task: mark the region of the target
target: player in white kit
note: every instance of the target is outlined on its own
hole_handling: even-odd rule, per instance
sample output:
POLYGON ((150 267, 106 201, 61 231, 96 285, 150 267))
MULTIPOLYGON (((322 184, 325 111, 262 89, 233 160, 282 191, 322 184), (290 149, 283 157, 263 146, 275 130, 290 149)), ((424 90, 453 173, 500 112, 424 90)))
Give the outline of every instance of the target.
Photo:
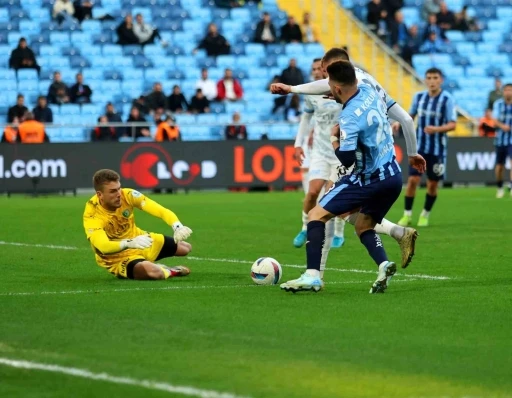
MULTIPOLYGON (((408 113, 398 104, 391 98, 387 94, 380 84, 369 74, 356 67, 356 76, 359 83, 372 86, 386 105, 390 119, 394 120, 400 123, 404 132, 409 160, 410 165, 426 164, 424 160, 417 152, 416 136, 414 122, 408 113)), ((391 236, 399 243, 402 254, 402 268, 406 268, 411 261, 415 251, 415 242, 418 236, 417 231, 412 228, 405 228, 384 219, 381 224, 377 224, 375 228, 376 232, 385 234, 391 236)), ((324 79, 297 86, 290 86, 279 83, 271 84, 271 92, 275 94, 288 95, 286 94, 293 93, 322 96, 330 96, 331 94, 328 79, 324 79)), ((322 59, 322 66, 324 73, 327 67, 332 63, 338 61, 350 61, 348 54, 345 50, 338 48, 333 48, 327 52, 322 59)), ((354 224, 359 209, 355 209, 352 214, 345 215, 345 220, 351 224, 354 224)), ((326 243, 328 234, 326 229, 326 243)))
MULTIPOLYGON (((305 156, 303 144, 309 135, 311 122, 313 119, 313 143, 310 153, 309 176, 309 185, 304 203, 302 215, 302 229, 293 241, 295 247, 302 247, 306 241, 307 233, 307 213, 316 206, 319 197, 324 188, 326 190, 330 187, 325 185, 331 180, 335 180, 340 163, 333 151, 329 139, 332 127, 336 125, 341 111, 341 105, 332 100, 314 95, 307 95, 305 99, 304 109, 295 143, 296 158, 302 165, 305 156)), ((345 222, 341 218, 337 218, 338 227, 332 242, 332 247, 342 247, 344 240, 343 231, 345 222)), ((321 59, 314 59, 312 66, 312 75, 316 81, 324 78, 321 59)))

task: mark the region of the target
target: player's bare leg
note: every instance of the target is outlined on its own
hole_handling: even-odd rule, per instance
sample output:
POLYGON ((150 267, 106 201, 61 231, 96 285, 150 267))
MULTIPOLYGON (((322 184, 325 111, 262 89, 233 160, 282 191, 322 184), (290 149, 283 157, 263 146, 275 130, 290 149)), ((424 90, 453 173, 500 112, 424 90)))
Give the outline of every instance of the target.
MULTIPOLYGON (((409 227, 403 227, 394 223, 384 218, 381 223, 375 225, 375 231, 379 234, 384 234, 389 236, 396 240, 400 247, 401 253, 401 267, 405 268, 410 264, 415 253, 415 245, 418 235, 417 231, 413 228, 409 227)), ((352 213, 343 215, 345 221, 350 224, 355 225, 358 215, 358 210, 356 210, 352 213)))
POLYGON ((369 254, 377 265, 379 270, 377 279, 372 286, 369 293, 384 293, 390 280, 396 272, 396 264, 389 261, 381 240, 375 230, 376 222, 370 215, 359 213, 355 225, 356 232, 359 237, 361 242, 367 249, 369 254))
POLYGON ((405 227, 409 226, 412 221, 412 209, 415 196, 417 188, 420 184, 421 178, 420 176, 409 176, 405 196, 405 208, 403 217, 398 221, 398 225, 405 227))
MULTIPOLYGON (((496 198, 504 198, 503 179, 504 165, 502 164, 496 164, 495 169, 495 173, 497 188, 496 198)), ((512 181, 512 177, 511 175, 511 179, 512 181)))
POLYGON ((303 224, 301 232, 295 237, 293 243, 295 247, 299 248, 303 246, 306 241, 307 233, 307 229, 308 215, 309 211, 315 207, 317 203, 320 194, 325 183, 324 180, 315 179, 310 181, 306 196, 304 200, 302 216, 303 224))
POLYGON ((427 191, 425 201, 424 208, 421 213, 419 218, 418 225, 420 227, 425 227, 429 225, 429 216, 433 206, 437 198, 438 192, 438 181, 427 179, 427 191))

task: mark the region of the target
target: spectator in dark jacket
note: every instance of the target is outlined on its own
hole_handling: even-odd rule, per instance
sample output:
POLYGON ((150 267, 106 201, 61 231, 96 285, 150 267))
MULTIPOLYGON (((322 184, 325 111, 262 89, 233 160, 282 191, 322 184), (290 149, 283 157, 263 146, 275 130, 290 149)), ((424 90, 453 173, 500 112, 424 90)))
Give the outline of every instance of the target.
POLYGON ((281 32, 280 41, 287 43, 301 43, 303 39, 302 31, 292 16, 289 16, 286 24, 281 27, 281 32))
POLYGON ((189 105, 179 86, 174 84, 172 94, 168 98, 168 108, 171 112, 178 113, 182 113, 188 109, 189 105))
POLYGON ((132 101, 132 107, 136 107, 138 110, 140 114, 145 115, 149 114, 150 110, 146 101, 146 96, 142 95, 132 101))
POLYGON ((437 20, 437 23, 441 29, 446 30, 450 30, 454 29, 456 21, 455 16, 453 12, 449 10, 445 2, 444 1, 440 3, 440 9, 439 14, 438 12, 436 16, 437 20))
POLYGON ((399 53, 401 48, 404 46, 408 38, 408 29, 404 21, 403 15, 401 11, 396 11, 394 16, 394 20, 391 22, 390 20, 390 44, 397 53, 399 53))
POLYGON ((275 42, 277 37, 275 28, 271 20, 269 12, 265 12, 261 21, 257 24, 254 41, 257 43, 267 44, 275 42))
POLYGON ((17 104, 9 108, 7 121, 8 123, 12 123, 16 117, 21 121, 28 109, 24 104, 24 97, 22 94, 18 94, 17 99, 17 104))
POLYGON ((133 30, 133 19, 131 14, 127 14, 123 22, 117 27, 116 31, 118 38, 117 44, 124 45, 134 45, 139 44, 139 40, 135 34, 133 30))
MULTIPOLYGON (((122 121, 121 117, 116 111, 113 104, 110 101, 106 106, 106 111, 105 116, 106 116, 109 123, 122 123, 122 121)), ((120 136, 124 130, 124 128, 120 127, 115 127, 116 135, 116 136, 120 136)))
POLYGON ((70 99, 68 94, 69 90, 66 84, 62 80, 60 71, 55 71, 53 81, 49 88, 48 95, 48 102, 51 104, 59 104, 69 103, 70 99))
POLYGON ((94 128, 91 134, 91 141, 117 141, 118 139, 115 128, 108 126, 108 119, 106 115, 99 117, 98 122, 99 124, 94 128))
POLYGON ((296 59, 290 59, 289 67, 283 70, 280 80, 281 83, 289 85, 299 85, 304 83, 304 77, 301 69, 296 66, 296 59))
POLYGON ((76 83, 70 89, 70 99, 72 103, 82 104, 83 103, 90 103, 91 101, 92 91, 88 85, 83 84, 83 76, 80 72, 76 76, 76 83))
MULTIPOLYGON (((145 125, 128 127, 125 135, 132 138, 135 133, 135 138, 150 137, 149 123, 145 125)), ((147 120, 141 115, 136 107, 132 107, 127 123, 133 122, 136 123, 143 123, 147 120)))
POLYGON ((232 120, 233 120, 233 124, 226 126, 225 131, 225 136, 226 140, 247 140, 247 130, 244 124, 240 124, 240 115, 238 112, 234 112, 232 120))
POLYGON ((201 89, 197 89, 194 97, 192 97, 190 104, 189 110, 193 113, 209 113, 210 111, 209 106, 210 104, 208 99, 203 94, 201 89))
POLYGON ((158 109, 168 109, 167 98, 163 92, 161 83, 156 82, 153 87, 153 90, 150 94, 146 96, 145 101, 151 113, 158 109))
POLYGON ((367 19, 368 27, 372 30, 376 31, 378 29, 379 23, 381 19, 381 13, 385 9, 381 1, 382 0, 371 0, 367 5, 367 19))
POLYGON ((81 23, 82 21, 86 19, 91 19, 93 18, 92 13, 93 3, 92 3, 88 0, 75 0, 74 3, 75 12, 73 16, 81 23))
POLYGON ((39 96, 37 106, 33 109, 32 113, 34 114, 35 120, 36 120, 43 123, 53 123, 53 115, 52 111, 47 105, 47 98, 44 96, 39 96))
POLYGON ((423 40, 425 41, 429 40, 431 32, 435 33, 437 38, 442 40, 447 41, 447 38, 443 29, 440 28, 437 24, 437 18, 435 14, 430 14, 428 18, 428 23, 425 29, 423 36, 423 40))
POLYGON ((215 57, 219 55, 225 55, 230 53, 230 45, 228 41, 220 34, 218 32, 217 26, 213 23, 208 24, 208 30, 206 35, 193 52, 194 54, 199 49, 205 49, 208 56, 215 57))
POLYGON ((402 49, 401 55, 404 60, 412 66, 412 56, 418 52, 421 44, 421 39, 418 31, 418 27, 416 25, 412 25, 409 29, 408 37, 402 49))
POLYGON ((19 41, 18 47, 13 50, 10 57, 9 62, 9 67, 16 70, 21 69, 36 69, 39 74, 40 70, 40 67, 37 63, 34 53, 27 45, 26 39, 22 37, 19 41))

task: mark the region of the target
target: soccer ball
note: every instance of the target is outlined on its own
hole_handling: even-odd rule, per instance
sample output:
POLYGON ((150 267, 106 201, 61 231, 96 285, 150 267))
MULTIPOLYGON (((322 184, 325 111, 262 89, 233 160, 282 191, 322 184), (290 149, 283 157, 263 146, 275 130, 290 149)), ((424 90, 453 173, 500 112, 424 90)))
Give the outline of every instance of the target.
POLYGON ((262 257, 254 262, 251 268, 251 275, 252 279, 256 284, 261 285, 273 285, 278 284, 280 280, 282 275, 282 271, 281 266, 278 261, 273 258, 267 257, 262 257))

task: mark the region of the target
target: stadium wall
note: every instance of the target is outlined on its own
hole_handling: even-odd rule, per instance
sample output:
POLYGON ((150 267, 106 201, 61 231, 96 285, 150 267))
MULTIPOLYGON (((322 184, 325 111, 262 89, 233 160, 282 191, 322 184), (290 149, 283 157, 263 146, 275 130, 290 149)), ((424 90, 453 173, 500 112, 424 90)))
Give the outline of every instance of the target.
MULTIPOLYGON (((140 189, 167 189, 186 188, 197 189, 271 186, 275 189, 301 185, 301 177, 298 165, 294 158, 294 147, 289 141, 249 141, 245 142, 208 142, 138 143, 3 145, 0 154, 0 192, 31 192, 35 189, 45 191, 90 188, 92 173, 101 168, 110 168, 119 171, 126 185, 140 189)), ((449 142, 447 162, 447 181, 454 183, 492 183, 494 179, 493 170, 495 159, 492 140, 485 138, 451 138, 449 142)), ((404 171, 404 182, 407 176, 407 160, 404 140, 398 139, 395 143, 396 153, 404 171)))

